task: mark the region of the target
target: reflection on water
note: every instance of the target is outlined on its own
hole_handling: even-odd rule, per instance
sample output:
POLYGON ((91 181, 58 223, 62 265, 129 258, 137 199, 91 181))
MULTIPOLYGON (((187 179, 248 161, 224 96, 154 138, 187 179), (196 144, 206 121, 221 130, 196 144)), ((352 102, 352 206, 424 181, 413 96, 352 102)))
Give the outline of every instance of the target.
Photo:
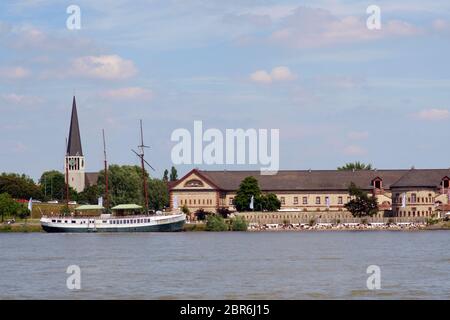
POLYGON ((392 232, 376 232, 326 232, 204 233, 83 234, 0 234, 0 299, 54 298, 59 299, 298 299, 450 299, 450 254, 449 249, 450 231, 392 232), (66 288, 67 267, 74 264, 81 266, 81 291, 72 291, 66 288), (381 290, 368 290, 366 286, 367 277, 366 270, 369 265, 378 265, 381 269, 381 290))

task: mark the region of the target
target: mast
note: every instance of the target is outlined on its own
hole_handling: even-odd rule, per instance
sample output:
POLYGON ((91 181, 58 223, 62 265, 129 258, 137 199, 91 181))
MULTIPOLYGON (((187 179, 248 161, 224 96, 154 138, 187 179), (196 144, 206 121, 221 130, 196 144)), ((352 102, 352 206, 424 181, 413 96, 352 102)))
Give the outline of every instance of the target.
POLYGON ((145 171, 144 156, 144 149, 146 146, 144 145, 143 138, 142 119, 140 121, 141 145, 139 147, 141 151, 140 155, 141 161, 142 172, 143 180, 143 188, 144 192, 145 202, 146 213, 148 213, 149 209, 148 197, 147 182, 145 171))
POLYGON ((144 148, 149 148, 148 146, 144 145, 143 137, 142 120, 140 120, 140 127, 141 143, 138 147, 140 152, 138 154, 136 151, 132 150, 140 159, 141 161, 142 175, 143 185, 143 189, 145 201, 145 205, 146 213, 150 212, 149 211, 148 189, 147 183, 147 179, 145 169, 145 164, 147 164, 153 171, 154 169, 144 158, 144 148))
MULTIPOLYGON (((69 155, 67 151, 66 154, 66 168, 65 172, 66 176, 66 205, 68 206, 70 200, 69 199, 69 165, 70 162, 67 156, 69 155)), ((67 149, 67 137, 66 139, 66 151, 67 149)))
POLYGON ((105 181, 105 195, 104 193, 105 200, 104 198, 105 203, 105 207, 107 210, 109 205, 108 186, 108 167, 107 163, 106 146, 105 138, 104 129, 102 129, 103 140, 104 152, 104 163, 105 181))

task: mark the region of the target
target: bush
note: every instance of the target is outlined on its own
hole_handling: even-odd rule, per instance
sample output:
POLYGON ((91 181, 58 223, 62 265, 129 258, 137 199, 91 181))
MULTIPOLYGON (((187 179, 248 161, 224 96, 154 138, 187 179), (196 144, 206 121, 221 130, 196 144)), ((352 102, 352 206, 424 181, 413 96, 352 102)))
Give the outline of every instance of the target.
POLYGON ((205 220, 207 216, 212 215, 213 213, 205 211, 204 209, 198 209, 195 213, 196 218, 200 221, 204 221, 205 220))
POLYGON ((247 231, 248 225, 244 217, 237 217, 231 220, 231 230, 234 231, 247 231))
POLYGON ((190 211, 186 204, 183 204, 182 208, 181 206, 181 210, 184 214, 189 215, 190 213, 190 211))
POLYGON ((222 216, 218 215, 209 215, 207 218, 206 227, 205 231, 228 231, 228 226, 222 216))
POLYGON ((316 220, 313 218, 309 220, 309 226, 314 226, 316 224, 316 220))
POLYGON ((222 207, 218 209, 217 212, 219 214, 224 218, 227 218, 230 214, 231 213, 229 209, 224 207, 222 207))

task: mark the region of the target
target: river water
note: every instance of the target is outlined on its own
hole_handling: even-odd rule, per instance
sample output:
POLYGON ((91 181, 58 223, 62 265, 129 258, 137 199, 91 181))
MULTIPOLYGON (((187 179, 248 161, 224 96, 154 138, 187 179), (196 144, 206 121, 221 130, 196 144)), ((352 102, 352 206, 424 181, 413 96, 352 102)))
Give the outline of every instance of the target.
POLYGON ((450 299, 450 231, 423 231, 409 232, 399 231, 331 232, 316 232, 235 232, 213 233, 203 232, 112 234, 49 234, 41 233, 19 234, 6 233, 0 234, 0 299, 244 299, 450 299), (69 265, 78 265, 81 271, 81 290, 69 290, 65 282, 69 276, 66 272, 69 265), (380 290, 368 290, 366 282, 370 274, 365 272, 370 264, 380 267, 380 290))

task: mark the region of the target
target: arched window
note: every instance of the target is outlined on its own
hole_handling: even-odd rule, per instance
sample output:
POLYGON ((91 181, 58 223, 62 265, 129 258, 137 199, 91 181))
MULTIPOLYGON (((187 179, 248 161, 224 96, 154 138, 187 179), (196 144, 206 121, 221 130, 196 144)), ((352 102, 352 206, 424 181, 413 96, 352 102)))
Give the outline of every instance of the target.
POLYGON ((202 187, 204 186, 203 182, 197 179, 192 179, 188 181, 183 185, 186 187, 202 187))

